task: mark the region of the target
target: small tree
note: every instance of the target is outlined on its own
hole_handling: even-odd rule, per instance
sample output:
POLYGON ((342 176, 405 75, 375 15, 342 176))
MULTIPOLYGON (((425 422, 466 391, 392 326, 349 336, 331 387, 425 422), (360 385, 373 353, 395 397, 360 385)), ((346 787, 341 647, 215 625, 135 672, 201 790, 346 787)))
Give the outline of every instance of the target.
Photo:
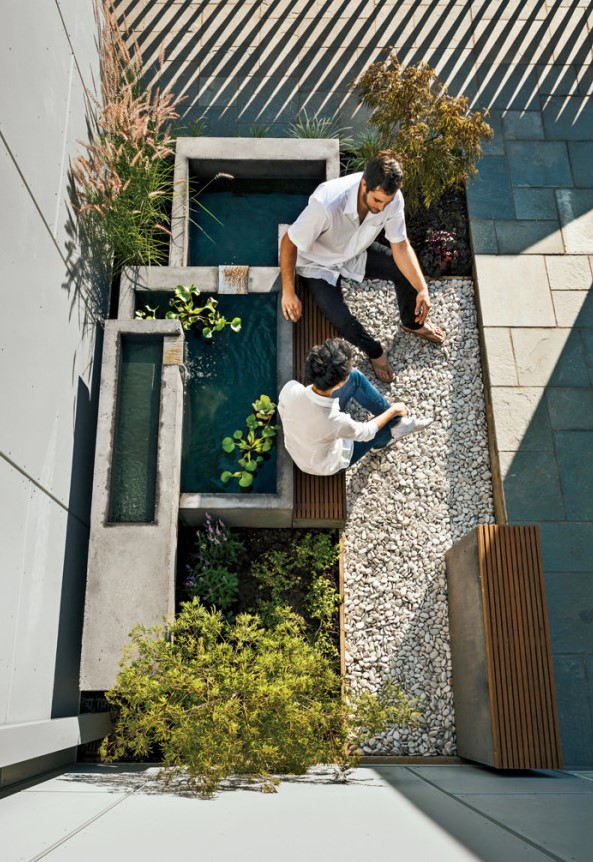
POLYGON ((169 629, 135 627, 115 688, 106 694, 115 711, 112 735, 103 742, 101 753, 109 762, 129 755, 143 759, 156 750, 163 760, 162 778, 168 782, 177 768, 184 768, 191 787, 205 797, 213 794, 228 775, 237 774, 264 779, 266 788, 272 787, 271 774, 304 774, 309 767, 322 762, 348 768, 356 762, 355 752, 367 737, 377 733, 389 724, 415 724, 418 718, 413 704, 396 685, 387 685, 377 698, 368 693, 344 696, 342 682, 332 660, 305 637, 303 620, 286 609, 275 626, 264 627, 257 616, 240 615, 234 625, 223 619, 219 611, 205 609, 197 599, 184 605, 169 629))
POLYGON ((406 205, 412 212, 422 202, 427 207, 448 188, 463 185, 467 179, 477 175, 476 162, 482 154, 481 139, 489 140, 494 133, 485 120, 488 112, 469 112, 467 97, 450 97, 446 86, 438 81, 435 71, 425 63, 406 67, 399 62, 396 54, 392 53, 388 62, 373 64, 365 71, 357 83, 361 103, 372 110, 369 123, 376 129, 378 148, 394 149, 401 158, 404 169, 406 205))

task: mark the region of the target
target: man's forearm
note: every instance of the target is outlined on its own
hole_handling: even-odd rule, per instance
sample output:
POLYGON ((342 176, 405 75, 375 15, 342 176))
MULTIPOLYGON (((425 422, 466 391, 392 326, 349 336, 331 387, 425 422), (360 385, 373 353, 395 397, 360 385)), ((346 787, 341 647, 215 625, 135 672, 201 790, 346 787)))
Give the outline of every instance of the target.
POLYGON ((292 242, 286 233, 282 239, 280 249, 280 265, 282 288, 283 293, 294 293, 295 289, 295 272, 297 257, 297 248, 292 242))
POLYGON ((399 270, 418 292, 426 290, 427 286, 416 255, 408 240, 398 243, 392 243, 391 247, 393 258, 399 270))

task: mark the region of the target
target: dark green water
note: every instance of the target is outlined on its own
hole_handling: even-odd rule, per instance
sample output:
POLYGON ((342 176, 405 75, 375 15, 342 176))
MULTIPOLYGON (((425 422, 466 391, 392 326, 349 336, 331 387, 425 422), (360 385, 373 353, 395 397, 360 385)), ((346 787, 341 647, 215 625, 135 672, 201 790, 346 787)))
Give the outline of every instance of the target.
POLYGON ((202 193, 193 190, 190 203, 189 266, 208 266, 232 264, 252 266, 278 266, 278 224, 292 224, 307 204, 309 196, 319 182, 308 180, 237 180, 224 183, 217 181, 215 185, 202 193), (221 223, 210 217, 202 207, 207 208, 221 223))
POLYGON ((148 523, 154 521, 155 511, 157 454, 163 341, 162 337, 123 335, 121 341, 121 349, 114 446, 111 471, 111 479, 109 521, 115 523, 127 522, 148 523))
MULTIPOLYGON (((181 484, 183 492, 237 493, 276 493, 276 446, 257 471, 251 491, 242 492, 235 479, 225 485, 220 480, 220 473, 225 470, 233 472, 240 469, 237 464, 238 452, 227 454, 221 448, 221 440, 238 429, 245 430, 245 418, 252 412, 251 403, 262 394, 267 394, 275 402, 277 397, 276 371, 277 363, 276 336, 277 298, 275 294, 226 295, 217 296, 219 309, 227 318, 242 317, 242 330, 235 334, 228 328, 214 336, 212 343, 206 342, 200 334, 185 332, 186 350, 185 362, 187 371, 184 402, 184 421, 181 484)), ((148 305, 159 308, 158 317, 164 317, 171 294, 158 292, 149 294, 148 305)), ((145 301, 137 302, 137 307, 144 308, 145 301)))

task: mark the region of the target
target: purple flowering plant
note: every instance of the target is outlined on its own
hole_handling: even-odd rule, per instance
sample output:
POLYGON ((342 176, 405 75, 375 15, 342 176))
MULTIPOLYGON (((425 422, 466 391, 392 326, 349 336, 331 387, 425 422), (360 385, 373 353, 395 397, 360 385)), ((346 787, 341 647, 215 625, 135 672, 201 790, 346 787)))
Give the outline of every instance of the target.
POLYGON ((197 530, 194 547, 187 564, 183 590, 189 600, 198 597, 209 605, 225 611, 237 601, 239 584, 237 569, 237 562, 245 550, 242 542, 233 535, 229 527, 219 519, 215 519, 208 513, 202 526, 197 530))
POLYGON ((466 244, 459 241, 456 230, 428 230, 420 254, 421 264, 426 273, 431 276, 435 276, 448 274, 453 275, 467 266, 470 253, 466 244))

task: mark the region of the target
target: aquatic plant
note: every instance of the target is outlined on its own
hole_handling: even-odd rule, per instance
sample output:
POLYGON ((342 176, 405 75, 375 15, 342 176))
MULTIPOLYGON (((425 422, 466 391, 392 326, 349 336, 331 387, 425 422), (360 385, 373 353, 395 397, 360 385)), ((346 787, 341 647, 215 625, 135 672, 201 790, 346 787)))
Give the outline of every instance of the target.
POLYGON ((422 201, 427 207, 447 189, 462 186, 466 180, 477 175, 476 161, 482 156, 481 141, 490 139, 494 133, 486 121, 487 111, 470 112, 467 98, 463 96, 455 97, 449 95, 447 87, 439 81, 435 71, 426 63, 408 66, 400 63, 396 53, 392 52, 388 62, 371 64, 356 83, 361 104, 373 110, 368 123, 377 131, 377 149, 392 149, 400 156, 404 170, 406 206, 409 211, 416 209, 422 201))
POLYGON ((233 434, 222 439, 222 449, 229 454, 238 449, 240 453, 238 464, 241 469, 235 472, 226 470, 222 472, 220 478, 223 483, 227 483, 233 478, 237 478, 240 488, 249 488, 253 484, 254 474, 264 459, 264 455, 270 452, 275 442, 276 435, 279 425, 271 425, 277 405, 266 395, 262 394, 252 405, 254 411, 245 420, 247 428, 246 433, 240 429, 236 430, 233 434))
MULTIPOLYGON (((215 332, 221 332, 227 325, 235 332, 239 332, 241 328, 241 319, 236 317, 229 321, 217 310, 218 300, 209 296, 201 306, 195 306, 194 301, 200 294, 200 290, 193 285, 184 286, 178 285, 175 289, 173 297, 169 300, 170 310, 165 313, 165 319, 179 320, 184 330, 188 330, 198 326, 202 326, 201 333, 207 340, 211 340, 215 332)), ((137 319, 152 320, 157 319, 158 309, 147 305, 144 310, 137 310, 135 315, 137 319)))

